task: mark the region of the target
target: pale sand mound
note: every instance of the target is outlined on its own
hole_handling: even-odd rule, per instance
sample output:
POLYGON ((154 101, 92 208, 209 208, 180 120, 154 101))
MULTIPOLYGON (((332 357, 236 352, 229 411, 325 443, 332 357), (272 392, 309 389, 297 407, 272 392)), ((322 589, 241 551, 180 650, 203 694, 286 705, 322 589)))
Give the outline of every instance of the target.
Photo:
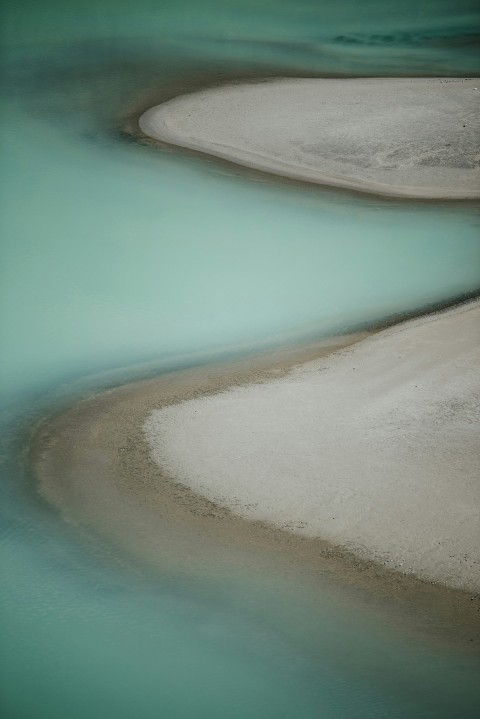
POLYGON ((172 144, 199 151, 253 168, 299 180, 401 197, 465 199, 480 196, 479 145, 480 79, 302 79, 270 80, 253 84, 238 84, 214 88, 179 97, 149 110, 140 118, 140 127, 144 134, 172 144))
POLYGON ((474 422, 478 415, 480 302, 475 302, 445 313, 414 320, 374 335, 349 349, 299 367, 285 379, 234 389, 215 396, 196 399, 152 412, 144 427, 156 462, 174 478, 246 518, 264 520, 305 535, 322 537, 392 567, 459 588, 480 588, 480 543, 479 434, 474 422))

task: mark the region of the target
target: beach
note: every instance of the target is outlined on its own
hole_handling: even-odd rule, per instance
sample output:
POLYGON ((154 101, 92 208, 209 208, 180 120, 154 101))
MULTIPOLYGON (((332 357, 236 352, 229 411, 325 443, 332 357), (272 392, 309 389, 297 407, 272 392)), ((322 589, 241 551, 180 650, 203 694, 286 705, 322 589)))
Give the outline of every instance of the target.
POLYGON ((266 521, 278 528, 310 537, 319 537, 393 569, 469 591, 480 590, 480 500, 478 444, 480 303, 476 302, 397 325, 317 361, 301 365, 281 379, 233 389, 210 397, 195 399, 153 411, 144 426, 156 462, 169 476, 246 519, 266 521))
POLYGON ((480 178, 478 151, 480 80, 470 78, 387 78, 335 79, 302 78, 266 79, 262 81, 224 85, 180 96, 149 109, 140 117, 139 126, 144 135, 159 141, 203 153, 261 171, 300 181, 401 198, 466 200, 480 197, 480 178))

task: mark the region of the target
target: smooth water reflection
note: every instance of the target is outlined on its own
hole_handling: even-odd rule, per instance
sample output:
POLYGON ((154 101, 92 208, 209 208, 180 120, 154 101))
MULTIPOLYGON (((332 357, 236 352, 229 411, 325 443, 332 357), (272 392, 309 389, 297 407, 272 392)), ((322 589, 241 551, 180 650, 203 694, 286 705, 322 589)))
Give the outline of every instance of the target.
POLYGON ((475 661, 406 642, 375 627, 348 600, 339 614, 337 599, 326 600, 321 619, 308 611, 308 598, 256 584, 253 578, 225 576, 219 583, 167 576, 148 580, 123 564, 115 550, 88 543, 34 498, 24 453, 29 424, 50 405, 115 381, 93 374, 146 361, 172 366, 216 353, 317 337, 473 291, 479 286, 478 216, 473 208, 391 203, 329 192, 251 181, 210 163, 129 143, 122 132, 128 116, 153 93, 188 89, 205 79, 254 74, 474 74, 477 62, 472 35, 475 19, 473 2, 421 2, 246 2, 39 2, 4 3, 5 67, 3 128, 2 253, 2 391, 8 409, 3 417, 4 586, 2 591, 4 716, 9 717, 209 717, 468 717, 475 706, 475 661), (299 629, 301 616, 309 632, 299 629))

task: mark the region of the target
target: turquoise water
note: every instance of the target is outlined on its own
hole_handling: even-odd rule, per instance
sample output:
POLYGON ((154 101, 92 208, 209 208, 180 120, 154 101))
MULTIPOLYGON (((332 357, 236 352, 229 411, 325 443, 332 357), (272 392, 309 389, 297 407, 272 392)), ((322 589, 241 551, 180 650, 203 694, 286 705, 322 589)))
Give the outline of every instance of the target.
POLYGON ((24 457, 29 425, 51 405, 140 372, 139 362, 171 367, 204 360, 212 356, 327 335, 472 292, 480 286, 478 211, 471 207, 389 203, 377 199, 251 180, 207 161, 141 147, 122 132, 127 116, 158 89, 169 93, 217 79, 256 74, 387 74, 472 75, 479 71, 473 31, 478 25, 474 2, 284 2, 261 0, 189 2, 31 2, 4 2, 4 84, 2 168, 2 358, 2 505, 4 538, 2 603, 4 715, 9 718, 118 717, 465 717, 474 715, 476 661, 399 636, 384 623, 377 625, 355 604, 327 591, 320 615, 310 612, 308 600, 246 575, 201 580, 192 576, 148 578, 124 565, 116 550, 88 542, 35 498, 24 457))

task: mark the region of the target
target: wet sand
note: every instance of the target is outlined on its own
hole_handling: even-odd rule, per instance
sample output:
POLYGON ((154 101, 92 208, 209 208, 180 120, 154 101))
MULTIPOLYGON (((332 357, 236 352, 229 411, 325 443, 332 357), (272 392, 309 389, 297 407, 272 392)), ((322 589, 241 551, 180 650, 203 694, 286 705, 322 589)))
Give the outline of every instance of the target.
POLYGON ((362 558, 345 548, 319 538, 310 538, 279 530, 263 521, 245 521, 226 507, 192 490, 158 467, 145 440, 143 425, 153 410, 253 383, 263 385, 288 375, 293 367, 320 357, 365 338, 365 333, 328 342, 217 365, 212 364, 126 385, 87 398, 47 419, 34 438, 31 456, 41 495, 61 513, 66 521, 118 548, 136 564, 180 575, 217 576, 226 571, 242 576, 279 577, 297 591, 301 585, 311 587, 313 596, 324 597, 329 585, 342 586, 380 620, 383 615, 389 623, 399 621, 400 632, 425 632, 468 648, 475 648, 480 640, 478 629, 478 600, 469 593, 440 586, 401 572, 390 571, 389 566, 362 558))
POLYGON ((148 137, 287 178, 393 197, 423 199, 472 199, 480 196, 480 176, 478 154, 479 81, 474 79, 431 78, 345 79, 289 78, 226 85, 184 95, 147 110, 139 120, 141 130, 148 137))

